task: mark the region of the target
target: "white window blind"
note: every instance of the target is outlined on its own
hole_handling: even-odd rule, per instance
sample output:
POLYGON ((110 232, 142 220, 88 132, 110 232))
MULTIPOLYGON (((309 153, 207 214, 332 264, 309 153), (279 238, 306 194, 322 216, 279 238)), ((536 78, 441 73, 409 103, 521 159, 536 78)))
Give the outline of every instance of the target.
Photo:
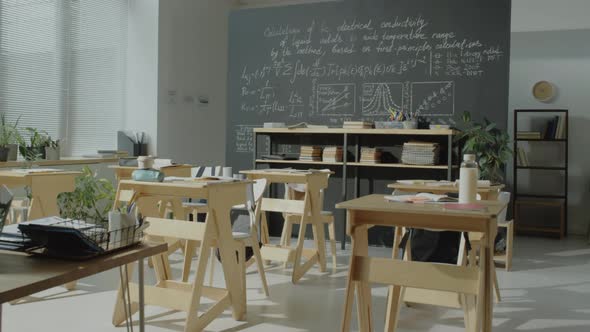
POLYGON ((127 33, 127 0, 0 0, 0 108, 12 122, 20 116, 20 127, 32 126, 49 132, 52 137, 64 138, 63 153, 74 156, 94 152, 98 149, 116 148, 116 131, 121 128, 125 109, 125 96, 127 33))
POLYGON ((60 5, 61 0, 1 0, 0 13, 0 103, 1 111, 5 112, 10 121, 14 121, 20 116, 20 127, 33 127, 45 130, 54 137, 63 135, 64 84, 62 54, 61 55, 63 32, 60 22, 60 18, 64 14, 60 5))

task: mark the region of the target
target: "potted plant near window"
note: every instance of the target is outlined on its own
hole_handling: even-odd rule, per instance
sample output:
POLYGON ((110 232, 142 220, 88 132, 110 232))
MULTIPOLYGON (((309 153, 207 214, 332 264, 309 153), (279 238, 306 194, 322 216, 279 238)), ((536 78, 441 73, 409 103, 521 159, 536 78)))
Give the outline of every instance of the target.
POLYGON ((59 160, 60 158, 60 139, 54 140, 49 136, 47 140, 47 144, 45 147, 45 159, 48 160, 59 160))
POLYGON ((17 160, 18 150, 18 142, 20 135, 17 129, 18 124, 20 117, 12 124, 8 123, 5 113, 0 113, 0 127, 1 143, 2 147, 8 149, 7 155, 7 159, 5 160, 3 156, 2 152, 0 152, 0 161, 9 161, 13 161, 17 160))
POLYGON ((484 119, 484 123, 480 123, 473 121, 469 112, 463 113, 463 122, 465 127, 461 133, 457 137, 458 140, 464 140, 463 154, 475 154, 479 164, 480 170, 480 179, 490 180, 493 183, 502 183, 504 180, 504 169, 505 163, 512 157, 512 151, 510 148, 510 138, 507 132, 498 128, 496 124, 491 122, 487 119, 484 119))
POLYGON ((60 215, 65 218, 70 218, 87 221, 93 223, 106 225, 108 221, 108 215, 112 208, 115 197, 115 190, 110 180, 102 178, 98 178, 97 174, 91 170, 87 165, 82 169, 82 175, 76 178, 75 185, 75 190, 72 192, 61 193, 58 197, 58 204, 60 211, 60 215))
POLYGON ((19 150, 22 156, 28 161, 32 161, 41 159, 45 159, 45 147, 48 146, 48 134, 44 131, 40 131, 35 128, 27 127, 25 130, 30 141, 29 145, 21 135, 19 138, 19 150))

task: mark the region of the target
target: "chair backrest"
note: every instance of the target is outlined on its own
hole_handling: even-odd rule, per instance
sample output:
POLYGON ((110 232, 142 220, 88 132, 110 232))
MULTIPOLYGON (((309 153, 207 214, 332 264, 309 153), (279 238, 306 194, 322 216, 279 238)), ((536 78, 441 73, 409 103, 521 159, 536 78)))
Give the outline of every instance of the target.
MULTIPOLYGON (((503 191, 499 193, 498 197, 498 201, 502 203, 508 204, 510 201, 511 194, 512 193, 503 191)), ((506 221, 506 217, 508 208, 507 206, 498 216, 497 221, 498 223, 502 223, 506 221)))
MULTIPOLYGON (((294 199, 304 199, 299 195, 295 195, 299 197, 288 197, 288 193, 290 189, 291 190, 295 193, 300 193, 298 194, 304 193, 306 189, 306 185, 305 184, 297 183, 286 183, 285 186, 285 198, 294 199)), ((323 205, 319 208, 323 210, 324 194, 324 189, 320 189, 320 204, 323 205)), ((324 172, 329 174, 328 177, 330 176, 331 170, 329 169, 323 169, 319 172, 324 172)))
POLYGON ((215 176, 221 176, 223 167, 221 166, 200 166, 198 167, 193 167, 191 170, 191 176, 194 177, 215 176))
POLYGON ((247 199, 247 207, 250 217, 250 226, 252 230, 252 227, 256 225, 258 217, 256 214, 256 207, 261 203, 263 195, 266 190, 268 181, 264 178, 255 180, 253 184, 248 186, 247 199))

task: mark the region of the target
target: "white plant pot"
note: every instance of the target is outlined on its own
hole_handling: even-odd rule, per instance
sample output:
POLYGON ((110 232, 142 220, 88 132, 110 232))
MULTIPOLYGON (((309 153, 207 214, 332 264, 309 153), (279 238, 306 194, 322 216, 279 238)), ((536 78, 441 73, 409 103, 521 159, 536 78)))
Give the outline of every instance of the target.
POLYGON ((60 147, 45 147, 45 159, 48 160, 60 160, 60 147))
POLYGON ((16 144, 9 144, 8 146, 9 150, 8 155, 8 161, 16 161, 18 156, 18 145, 16 144))

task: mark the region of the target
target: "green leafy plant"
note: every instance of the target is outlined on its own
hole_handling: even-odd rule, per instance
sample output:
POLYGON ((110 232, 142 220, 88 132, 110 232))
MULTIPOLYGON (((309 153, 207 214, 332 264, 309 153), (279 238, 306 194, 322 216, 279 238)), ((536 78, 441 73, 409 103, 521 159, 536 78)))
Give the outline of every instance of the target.
POLYGON ((20 118, 13 124, 8 123, 5 113, 0 113, 0 147, 6 147, 10 144, 14 144, 20 136, 19 135, 17 128, 18 123, 20 118))
POLYGON ((47 132, 30 127, 26 127, 25 130, 29 139, 29 143, 27 143, 23 135, 19 135, 18 138, 19 150, 21 154, 26 160, 31 161, 37 160, 43 158, 44 154, 44 148, 49 145, 50 138, 47 132))
POLYGON ((462 119, 465 126, 464 130, 457 136, 457 140, 464 141, 463 150, 463 154, 475 154, 479 164, 481 178, 489 180, 494 183, 501 183, 504 179, 504 165, 511 157, 513 152, 510 148, 510 138, 507 132, 498 128, 496 123, 492 123, 488 119, 484 119, 484 123, 480 123, 473 121, 469 112, 464 112, 462 119))
POLYGON ((47 139, 47 143, 46 145, 47 147, 56 148, 60 147, 61 142, 60 141, 59 139, 55 140, 52 139, 50 135, 47 139))
POLYGON ((111 209, 115 198, 115 190, 111 181, 103 178, 98 178, 97 174, 90 169, 89 167, 85 166, 82 171, 83 174, 76 178, 75 185, 75 189, 73 192, 63 193, 58 196, 58 203, 62 217, 76 219, 96 223, 103 223, 108 221, 108 213, 111 209))

